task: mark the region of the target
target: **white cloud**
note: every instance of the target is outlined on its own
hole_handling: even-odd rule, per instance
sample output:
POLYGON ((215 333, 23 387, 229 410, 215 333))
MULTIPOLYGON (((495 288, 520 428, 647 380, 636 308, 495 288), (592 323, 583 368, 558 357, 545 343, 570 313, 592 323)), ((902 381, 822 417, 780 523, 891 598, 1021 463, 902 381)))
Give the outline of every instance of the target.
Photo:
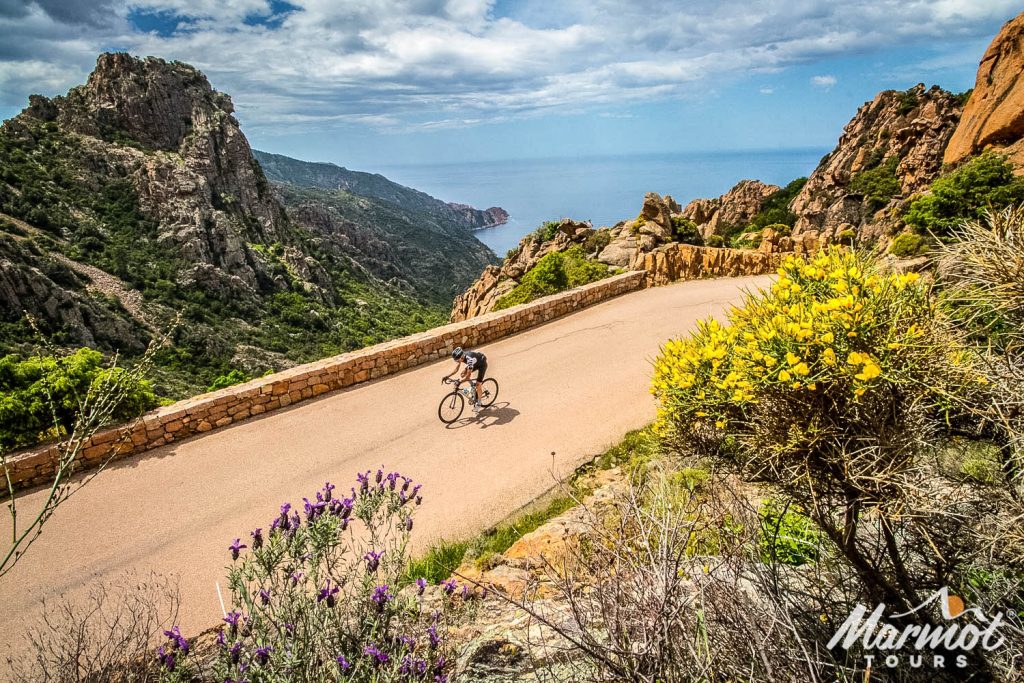
POLYGON ((836 77, 832 75, 815 75, 810 80, 812 85, 817 88, 828 91, 837 84, 838 81, 836 77))
MULTIPOLYGON (((9 37, 0 48, 0 87, 4 107, 24 102, 29 92, 59 93, 88 74, 98 52, 112 47, 186 61, 205 71, 216 87, 231 94, 246 127, 303 126, 369 125, 386 128, 451 127, 552 110, 640 104, 656 99, 691 97, 714 89, 721 81, 902 45, 986 39, 1017 10, 1011 0, 916 0, 907 3, 890 0, 803 0, 785 4, 772 0, 650 0, 640 3, 623 0, 520 0, 499 5, 492 0, 289 0, 295 10, 279 14, 272 23, 270 0, 103 0, 104 14, 81 14, 79 0, 29 0, 17 12, 0 10, 0 32, 9 37), (182 29, 163 36, 134 29, 128 20, 131 10, 179 17, 182 29)), ((813 86, 827 90, 837 85, 836 77, 825 74, 812 78, 813 86)))
POLYGON ((759 90, 760 94, 765 95, 773 95, 774 93, 774 88, 765 86, 767 87, 761 87, 759 90))

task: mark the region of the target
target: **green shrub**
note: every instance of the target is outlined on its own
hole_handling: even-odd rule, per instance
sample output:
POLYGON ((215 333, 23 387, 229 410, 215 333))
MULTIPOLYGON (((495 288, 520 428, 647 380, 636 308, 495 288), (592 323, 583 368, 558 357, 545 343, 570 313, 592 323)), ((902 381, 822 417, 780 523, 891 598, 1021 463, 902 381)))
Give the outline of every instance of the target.
POLYGON ((870 210, 875 211, 885 206, 900 190, 900 183, 896 171, 899 161, 899 157, 893 156, 878 165, 860 172, 852 178, 848 188, 851 192, 863 195, 867 201, 870 210))
POLYGON ((806 516, 798 506, 774 499, 769 499, 763 503, 759 511, 761 525, 760 546, 762 559, 766 562, 798 566, 817 561, 824 540, 820 531, 812 520, 806 516))
POLYGON ((904 116, 910 113, 919 105, 920 99, 918 93, 913 89, 909 89, 909 90, 899 93, 897 97, 899 105, 897 112, 899 115, 904 116))
POLYGON ((705 245, 709 247, 715 247, 719 248, 725 246, 725 239, 720 235, 716 235, 715 234, 708 236, 705 240, 705 245))
POLYGON ((207 391, 213 391, 230 386, 243 383, 253 378, 240 369, 233 369, 225 375, 221 375, 215 378, 212 383, 208 386, 207 391))
POLYGON ((905 222, 922 232, 929 232, 942 237, 946 236, 964 220, 980 220, 987 209, 998 210, 1024 201, 1024 178, 1015 177, 1012 167, 1003 156, 990 151, 975 157, 959 168, 937 179, 931 186, 930 193, 917 198, 911 202, 904 217, 905 222))
POLYGON ((905 258, 917 256, 925 254, 929 249, 929 241, 924 236, 913 233, 903 233, 894 238, 889 248, 889 253, 901 258, 905 258))
MULTIPOLYGON (((81 348, 67 356, 38 356, 22 360, 12 355, 0 358, 0 451, 29 446, 44 440, 65 434, 73 425, 81 400, 125 372, 122 368, 103 366, 103 357, 100 352, 87 348, 81 348)), ((112 415, 115 420, 130 419, 155 406, 156 399, 149 382, 141 381, 130 388, 112 415)))
POLYGON ((501 310, 545 296, 553 294, 601 279, 611 274, 611 270, 607 265, 588 260, 582 246, 576 245, 563 252, 553 252, 545 255, 523 276, 516 287, 498 299, 493 310, 501 310))
POLYGON ((558 228, 561 224, 561 221, 546 221, 539 226, 534 232, 530 233, 530 237, 544 241, 552 240, 558 232, 558 228))
POLYGON ((611 242, 611 231, 608 229, 601 229, 596 231, 587 238, 583 246, 584 250, 589 254, 597 254, 605 248, 611 242))
POLYGON ((675 214, 671 219, 673 231, 673 239, 678 242, 700 246, 704 244, 704 240, 697 226, 693 221, 684 218, 675 214))
POLYGON ((853 246, 856 241, 857 235, 856 231, 852 229, 847 229, 840 232, 836 237, 836 241, 840 244, 848 246, 853 246))

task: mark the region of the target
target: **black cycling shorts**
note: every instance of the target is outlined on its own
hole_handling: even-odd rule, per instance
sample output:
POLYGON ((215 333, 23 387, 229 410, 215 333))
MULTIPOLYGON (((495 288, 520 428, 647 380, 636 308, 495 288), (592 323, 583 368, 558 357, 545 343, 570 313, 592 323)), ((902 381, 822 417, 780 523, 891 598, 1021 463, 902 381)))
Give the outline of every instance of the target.
POLYGON ((482 362, 478 361, 472 370, 477 372, 476 382, 482 381, 485 377, 487 366, 486 360, 482 362))

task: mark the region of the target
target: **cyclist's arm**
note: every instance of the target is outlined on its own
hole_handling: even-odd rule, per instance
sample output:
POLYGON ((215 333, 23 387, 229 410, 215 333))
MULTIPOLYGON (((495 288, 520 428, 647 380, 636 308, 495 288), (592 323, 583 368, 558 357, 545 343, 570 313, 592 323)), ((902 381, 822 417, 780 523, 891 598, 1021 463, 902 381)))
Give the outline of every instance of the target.
POLYGON ((445 376, 445 380, 450 378, 454 375, 457 374, 460 368, 461 363, 457 362, 456 362, 454 370, 449 373, 445 376))

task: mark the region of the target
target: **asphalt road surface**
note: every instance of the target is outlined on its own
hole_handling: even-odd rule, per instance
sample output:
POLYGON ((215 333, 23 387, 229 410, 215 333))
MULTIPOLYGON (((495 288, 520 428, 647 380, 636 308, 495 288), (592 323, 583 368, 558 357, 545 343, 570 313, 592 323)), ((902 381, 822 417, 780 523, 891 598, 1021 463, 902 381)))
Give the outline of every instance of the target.
MULTIPOLYGON (((266 527, 284 500, 300 504, 328 480, 345 490, 354 483, 356 472, 384 466, 422 482, 424 499, 413 536, 415 546, 422 549, 439 540, 466 537, 496 523, 545 492, 577 466, 617 442, 624 433, 652 421, 656 409, 649 391, 651 363, 664 340, 689 332, 700 318, 722 314, 744 289, 765 285, 768 277, 692 281, 627 294, 481 348, 488 355, 488 373, 501 383, 496 404, 475 417, 468 407, 461 421, 446 428, 437 418, 438 402, 447 390, 438 379, 455 366, 449 361, 427 365, 311 400, 186 441, 166 446, 112 465, 59 509, 36 543, 10 574, 0 579, 0 645, 0 663, 7 648, 17 650, 23 633, 39 617, 41 599, 62 595, 79 600, 94 582, 113 580, 132 568, 141 576, 152 571, 178 577, 183 595, 181 629, 189 634, 216 623, 221 613, 214 582, 223 586, 230 542, 258 526, 266 527)), ((19 496, 19 515, 25 518, 43 501, 42 491, 19 496)), ((0 539, 10 539, 10 521, 5 514, 0 521, 0 539)))

